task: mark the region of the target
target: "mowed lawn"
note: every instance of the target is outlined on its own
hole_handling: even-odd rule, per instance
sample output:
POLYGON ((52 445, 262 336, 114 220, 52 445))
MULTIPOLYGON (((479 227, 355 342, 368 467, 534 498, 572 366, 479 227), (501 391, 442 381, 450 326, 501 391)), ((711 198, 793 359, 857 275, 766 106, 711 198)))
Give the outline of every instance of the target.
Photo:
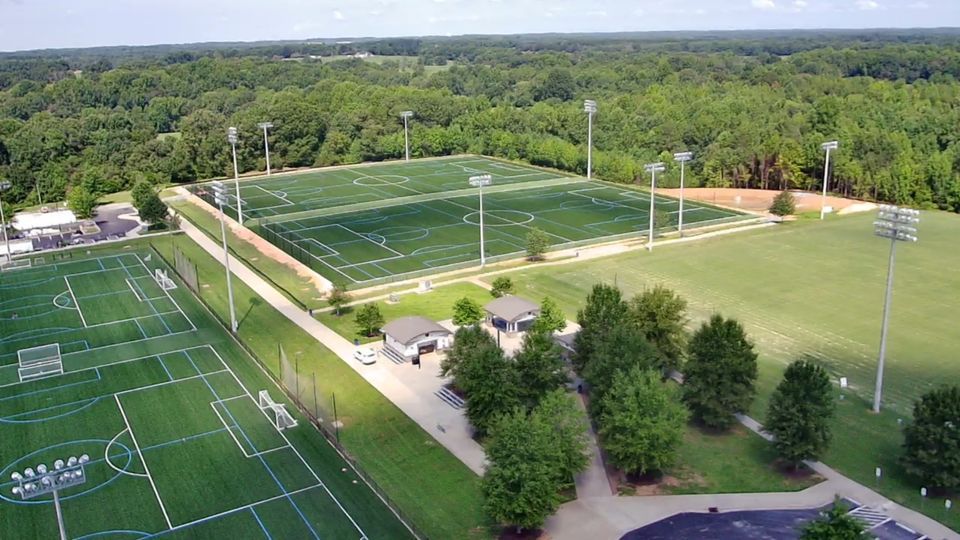
MULTIPOLYGON (((860 482, 875 486, 874 467, 881 466, 884 475, 879 490, 897 501, 920 510, 919 486, 906 477, 897 463, 902 439, 898 419, 909 419, 913 399, 940 383, 960 381, 960 335, 955 326, 960 307, 960 252, 957 248, 960 216, 939 212, 924 212, 920 226, 919 244, 899 244, 884 392, 884 410, 879 416, 868 412, 873 392, 888 255, 889 241, 872 236, 874 213, 816 221, 801 221, 752 232, 656 248, 652 254, 640 251, 610 258, 531 269, 510 274, 518 284, 518 293, 538 300, 547 294, 558 300, 572 318, 596 281, 616 282, 629 296, 660 283, 672 288, 688 299, 693 328, 715 311, 743 321, 760 354, 759 396, 750 412, 762 422, 768 399, 788 362, 811 357, 825 364, 836 377, 847 376, 851 386, 844 401, 839 401, 833 446, 824 461, 860 482)), ((960 512, 945 517, 942 501, 925 504, 927 514, 960 529, 960 512)))

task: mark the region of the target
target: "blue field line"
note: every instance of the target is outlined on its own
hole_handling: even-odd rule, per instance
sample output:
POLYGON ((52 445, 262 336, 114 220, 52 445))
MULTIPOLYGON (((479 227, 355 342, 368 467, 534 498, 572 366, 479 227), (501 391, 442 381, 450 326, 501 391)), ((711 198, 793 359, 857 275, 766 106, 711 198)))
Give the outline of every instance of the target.
POLYGON ((9 335, 2 339, 0 339, 0 343, 15 342, 35 335, 39 337, 50 335, 47 331, 52 330, 57 330, 51 334, 53 335, 71 331, 79 330, 81 328, 65 327, 47 327, 49 328, 27 330, 9 335))
MULTIPOLYGON (((192 435, 186 437, 165 442, 146 447, 141 448, 141 452, 145 452, 170 446, 205 437, 228 431, 229 427, 223 427, 201 433, 192 435)), ((234 425, 233 427, 239 428, 238 426, 234 425)))
POLYGON ((272 537, 265 526, 256 512, 254 507, 250 506, 250 510, 254 517, 266 536, 267 540, 272 540, 272 537))
MULTIPOLYGON (((308 528, 315 539, 320 540, 319 536, 294 500, 290 496, 284 485, 279 480, 262 455, 256 456, 261 462, 265 469, 286 497, 308 528)), ((191 364, 217 401, 222 401, 219 395, 196 365, 189 352, 184 351, 191 364)), ((258 453, 259 451, 239 424, 228 408, 224 406, 224 410, 236 426, 239 432, 254 451, 254 453, 258 453)))
POLYGON ((103 536, 120 534, 125 535, 137 535, 137 540, 148 537, 152 534, 147 532, 132 530, 109 530, 107 531, 102 531, 88 534, 83 536, 77 537, 73 540, 87 540, 103 536))
POLYGON ((174 378, 163 361, 162 357, 161 355, 157 355, 156 357, 159 362, 167 375, 170 382, 171 382, 175 379, 174 378))
POLYGON ((58 391, 62 389, 83 384, 87 384, 93 382, 99 382, 101 379, 99 368, 92 368, 96 374, 96 379, 92 379, 68 384, 45 389, 38 390, 7 396, 0 398, 0 402, 53 391, 58 391))
POLYGON ((52 294, 39 294, 27 296, 19 296, 8 300, 0 301, 0 308, 9 303, 15 303, 15 308, 23 310, 35 307, 50 305, 49 299, 59 295, 52 294), (34 298, 38 298, 45 299, 45 301, 34 304, 25 304, 22 302, 34 298))
MULTIPOLYGON (((155 315, 161 322, 167 330, 167 334, 172 334, 173 332, 162 315, 160 315, 153 303, 153 299, 147 297, 147 296, 139 285, 134 277, 130 272, 128 266, 123 266, 123 270, 131 280, 132 280, 139 292, 155 315)), ((137 267, 142 268, 142 265, 138 264, 137 267)), ((143 333, 142 327, 140 332, 143 333)), ((145 333, 143 337, 146 337, 145 333)))
POLYGON ((0 423, 11 424, 21 424, 38 423, 61 418, 75 414, 84 410, 98 402, 102 398, 97 397, 84 400, 37 409, 22 413, 6 417, 0 418, 0 423), (61 408, 71 405, 76 405, 84 402, 84 404, 72 410, 54 416, 28 420, 16 420, 16 418, 40 412, 44 412, 49 410, 61 408))

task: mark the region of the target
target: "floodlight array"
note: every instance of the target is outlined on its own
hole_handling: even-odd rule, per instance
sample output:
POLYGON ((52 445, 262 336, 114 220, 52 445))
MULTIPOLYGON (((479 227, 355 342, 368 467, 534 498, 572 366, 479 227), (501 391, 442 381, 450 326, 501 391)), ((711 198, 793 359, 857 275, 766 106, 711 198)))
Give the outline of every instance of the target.
POLYGON ((229 127, 227 134, 228 142, 235 145, 238 141, 238 131, 236 127, 229 127))
POLYGON ((214 193, 215 202, 220 206, 227 206, 229 202, 226 190, 226 186, 220 181, 212 181, 212 186, 214 193))
POLYGON ((878 213, 878 219, 874 223, 875 228, 874 232, 878 236, 896 241, 901 241, 916 242, 918 239, 916 235, 917 229, 914 225, 918 224, 920 220, 918 210, 911 209, 890 205, 880 205, 878 213))
POLYGON ((826 150, 834 150, 838 149, 839 144, 838 141, 831 141, 821 144, 821 149, 826 150))
POLYGON ((475 187, 486 186, 492 184, 492 176, 489 174, 482 174, 469 177, 468 181, 471 186, 475 187))
POLYGON ((28 467, 21 473, 17 472, 11 473, 11 480, 17 484, 12 489, 12 493, 24 500, 31 499, 55 491, 84 483, 86 479, 84 465, 89 462, 89 456, 84 454, 79 457, 72 456, 65 462, 59 459, 54 462, 53 471, 44 464, 39 464, 35 469, 28 467))
POLYGON ((596 113, 598 109, 597 104, 595 100, 584 100, 584 112, 591 114, 596 113))
POLYGON ((645 171, 653 173, 654 172, 661 172, 665 171, 665 164, 661 162, 651 163, 644 166, 645 171))
POLYGON ((674 160, 678 162, 687 162, 692 160, 693 156, 692 152, 680 152, 674 154, 674 160))
POLYGON ((266 122, 262 122, 257 124, 259 128, 264 129, 268 129, 273 127, 273 123, 268 121, 266 122))

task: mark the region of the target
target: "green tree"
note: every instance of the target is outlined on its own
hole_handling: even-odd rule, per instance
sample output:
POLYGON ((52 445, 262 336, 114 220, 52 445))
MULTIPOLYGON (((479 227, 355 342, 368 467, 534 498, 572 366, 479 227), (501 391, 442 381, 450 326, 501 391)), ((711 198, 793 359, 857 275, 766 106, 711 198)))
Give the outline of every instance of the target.
POLYGON ((658 208, 654 210, 654 231, 656 236, 658 233, 662 234, 667 229, 677 225, 677 219, 676 215, 662 209, 658 208))
POLYGON ((954 490, 960 488, 960 386, 953 385, 939 387, 928 392, 913 404, 913 420, 904 430, 904 453, 900 461, 908 473, 915 477, 926 486, 943 490, 954 490))
POLYGON ((460 366, 464 364, 467 358, 480 348, 496 348, 497 344, 491 334, 477 324, 459 327, 454 334, 453 344, 447 351, 441 363, 441 375, 445 377, 453 377, 455 386, 459 380, 460 366))
POLYGON ((67 201, 68 206, 78 219, 89 219, 93 217, 95 209, 98 203, 98 197, 81 184, 73 187, 70 191, 67 201))
POLYGON ((340 316, 342 308, 351 301, 351 296, 347 290, 346 286, 341 280, 333 283, 331 288, 327 296, 327 304, 334 308, 336 316, 340 316))
POLYGON ((514 357, 514 363, 519 379, 520 399, 530 408, 534 407, 544 395, 564 384, 568 380, 564 371, 564 362, 561 348, 553 339, 551 334, 544 332, 531 330, 524 335, 521 347, 514 357))
POLYGON ((554 440, 542 423, 532 421, 521 408, 499 418, 486 445, 486 452, 489 464, 481 480, 481 485, 484 496, 484 510, 496 523, 516 527, 518 533, 524 529, 535 529, 541 527, 548 516, 554 513, 561 502, 559 491, 557 454, 554 440))
POLYGON ((570 485, 575 475, 585 470, 589 463, 587 431, 587 421, 583 410, 574 402, 579 398, 572 395, 562 388, 558 388, 546 393, 541 399, 531 415, 532 420, 543 425, 553 442, 552 448, 557 454, 557 462, 556 469, 558 480, 562 485, 570 485))
POLYGON ((634 367, 628 371, 620 371, 614 376, 611 388, 604 394, 597 418, 601 443, 611 457, 614 464, 625 471, 641 475, 662 470, 675 462, 677 449, 683 438, 688 415, 675 388, 663 382, 658 372, 634 367))
POLYGON ((478 435, 485 435, 499 416, 512 410, 520 405, 518 377, 514 364, 504 356, 503 351, 498 347, 479 347, 468 353, 458 366, 456 384, 467 395, 466 415, 478 435))
POLYGON ((747 410, 755 395, 755 382, 757 378, 757 356, 740 323, 733 319, 725 319, 719 314, 713 316, 694 333, 689 343, 688 358, 684 370, 683 398, 695 419, 708 427, 725 430, 735 421, 734 414, 747 410))
POLYGON ((367 303, 359 308, 355 316, 355 324, 358 329, 358 333, 364 336, 373 336, 378 334, 385 321, 378 305, 374 303, 367 303))
POLYGON ((873 537, 866 533, 864 524, 848 514, 848 511, 839 500, 835 500, 834 505, 829 511, 822 513, 820 518, 809 523, 802 528, 800 540, 867 540, 873 537))
POLYGON ((796 203, 794 195, 788 191, 783 191, 774 197, 769 210, 770 213, 777 216, 786 216, 794 214, 796 210, 796 203))
POLYGON ((612 329, 628 324, 628 305, 623 301, 621 291, 615 286, 604 284, 595 284, 587 297, 585 307, 578 311, 577 321, 581 328, 575 337, 573 364, 576 370, 582 373, 584 368, 589 362, 595 350, 606 334, 612 329))
POLYGON ((510 277, 504 276, 500 276, 493 281, 490 292, 493 297, 499 298, 514 293, 514 284, 510 277))
POLYGON ((608 331, 596 345, 590 360, 580 374, 589 385, 591 396, 591 412, 594 413, 606 392, 610 389, 617 373, 637 368, 644 370, 658 369, 662 364, 662 357, 655 347, 641 334, 628 324, 621 324, 608 331))
POLYGON ((485 317, 485 313, 481 305, 476 301, 469 297, 463 297, 455 302, 453 309, 453 323, 457 326, 475 325, 482 321, 485 317))
POLYGON ((533 323, 531 330, 543 332, 550 334, 558 331, 562 331, 567 325, 566 317, 555 301, 549 297, 545 297, 541 303, 540 307, 540 311, 533 323))
POLYGON ((152 191, 143 201, 142 204, 138 209, 138 213, 141 220, 150 224, 157 224, 167 219, 169 215, 167 206, 160 199, 157 193, 152 191))
POLYGON ((765 430, 775 436, 774 445, 780 457, 795 467, 803 460, 818 459, 827 449, 831 440, 830 423, 835 407, 830 379, 825 369, 817 364, 802 360, 791 364, 784 373, 783 379, 776 389, 769 404, 766 420, 765 430))
POLYGON ((629 304, 631 316, 641 334, 661 352, 664 362, 662 367, 665 372, 681 368, 687 339, 686 325, 688 321, 686 314, 687 302, 673 291, 661 285, 657 285, 652 289, 648 289, 631 299, 629 304))
POLYGON ((547 72, 533 91, 533 96, 535 100, 540 101, 555 98, 563 101, 567 101, 573 99, 576 89, 576 84, 572 75, 569 70, 561 68, 554 68, 547 72))
POLYGON ((538 261, 543 259, 546 252, 550 245, 550 238, 548 234, 539 228, 533 227, 528 232, 526 236, 526 249, 528 259, 532 261, 538 261))
POLYGON ((131 191, 131 197, 134 208, 140 210, 143 206, 147 199, 155 193, 155 189, 151 183, 145 180, 141 180, 136 183, 131 191))

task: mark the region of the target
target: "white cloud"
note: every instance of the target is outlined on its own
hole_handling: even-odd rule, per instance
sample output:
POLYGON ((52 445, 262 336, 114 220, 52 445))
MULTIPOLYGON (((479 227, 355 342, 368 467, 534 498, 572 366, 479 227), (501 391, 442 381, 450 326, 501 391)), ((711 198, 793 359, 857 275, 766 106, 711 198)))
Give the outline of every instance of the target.
POLYGON ((913 9, 925 10, 930 8, 930 6, 927 2, 923 1, 919 1, 908 4, 907 7, 913 9))
POLYGON ((642 7, 638 7, 631 12, 635 16, 640 17, 644 16, 646 12, 645 11, 642 7))
POLYGON ((587 11, 586 14, 587 16, 596 17, 606 17, 608 13, 604 10, 593 10, 591 11, 587 11))
POLYGON ((333 11, 333 15, 334 19, 339 20, 345 20, 345 16, 343 14, 338 8, 333 11))
POLYGON ((774 0, 751 0, 751 3, 754 8, 765 10, 774 9, 776 6, 774 0))
POLYGON ((856 3, 857 8, 861 10, 874 10, 880 7, 879 3, 874 0, 857 0, 856 3))
POLYGON ((806 8, 809 5, 807 1, 803 0, 795 0, 793 3, 794 7, 802 9, 802 8, 806 8))

